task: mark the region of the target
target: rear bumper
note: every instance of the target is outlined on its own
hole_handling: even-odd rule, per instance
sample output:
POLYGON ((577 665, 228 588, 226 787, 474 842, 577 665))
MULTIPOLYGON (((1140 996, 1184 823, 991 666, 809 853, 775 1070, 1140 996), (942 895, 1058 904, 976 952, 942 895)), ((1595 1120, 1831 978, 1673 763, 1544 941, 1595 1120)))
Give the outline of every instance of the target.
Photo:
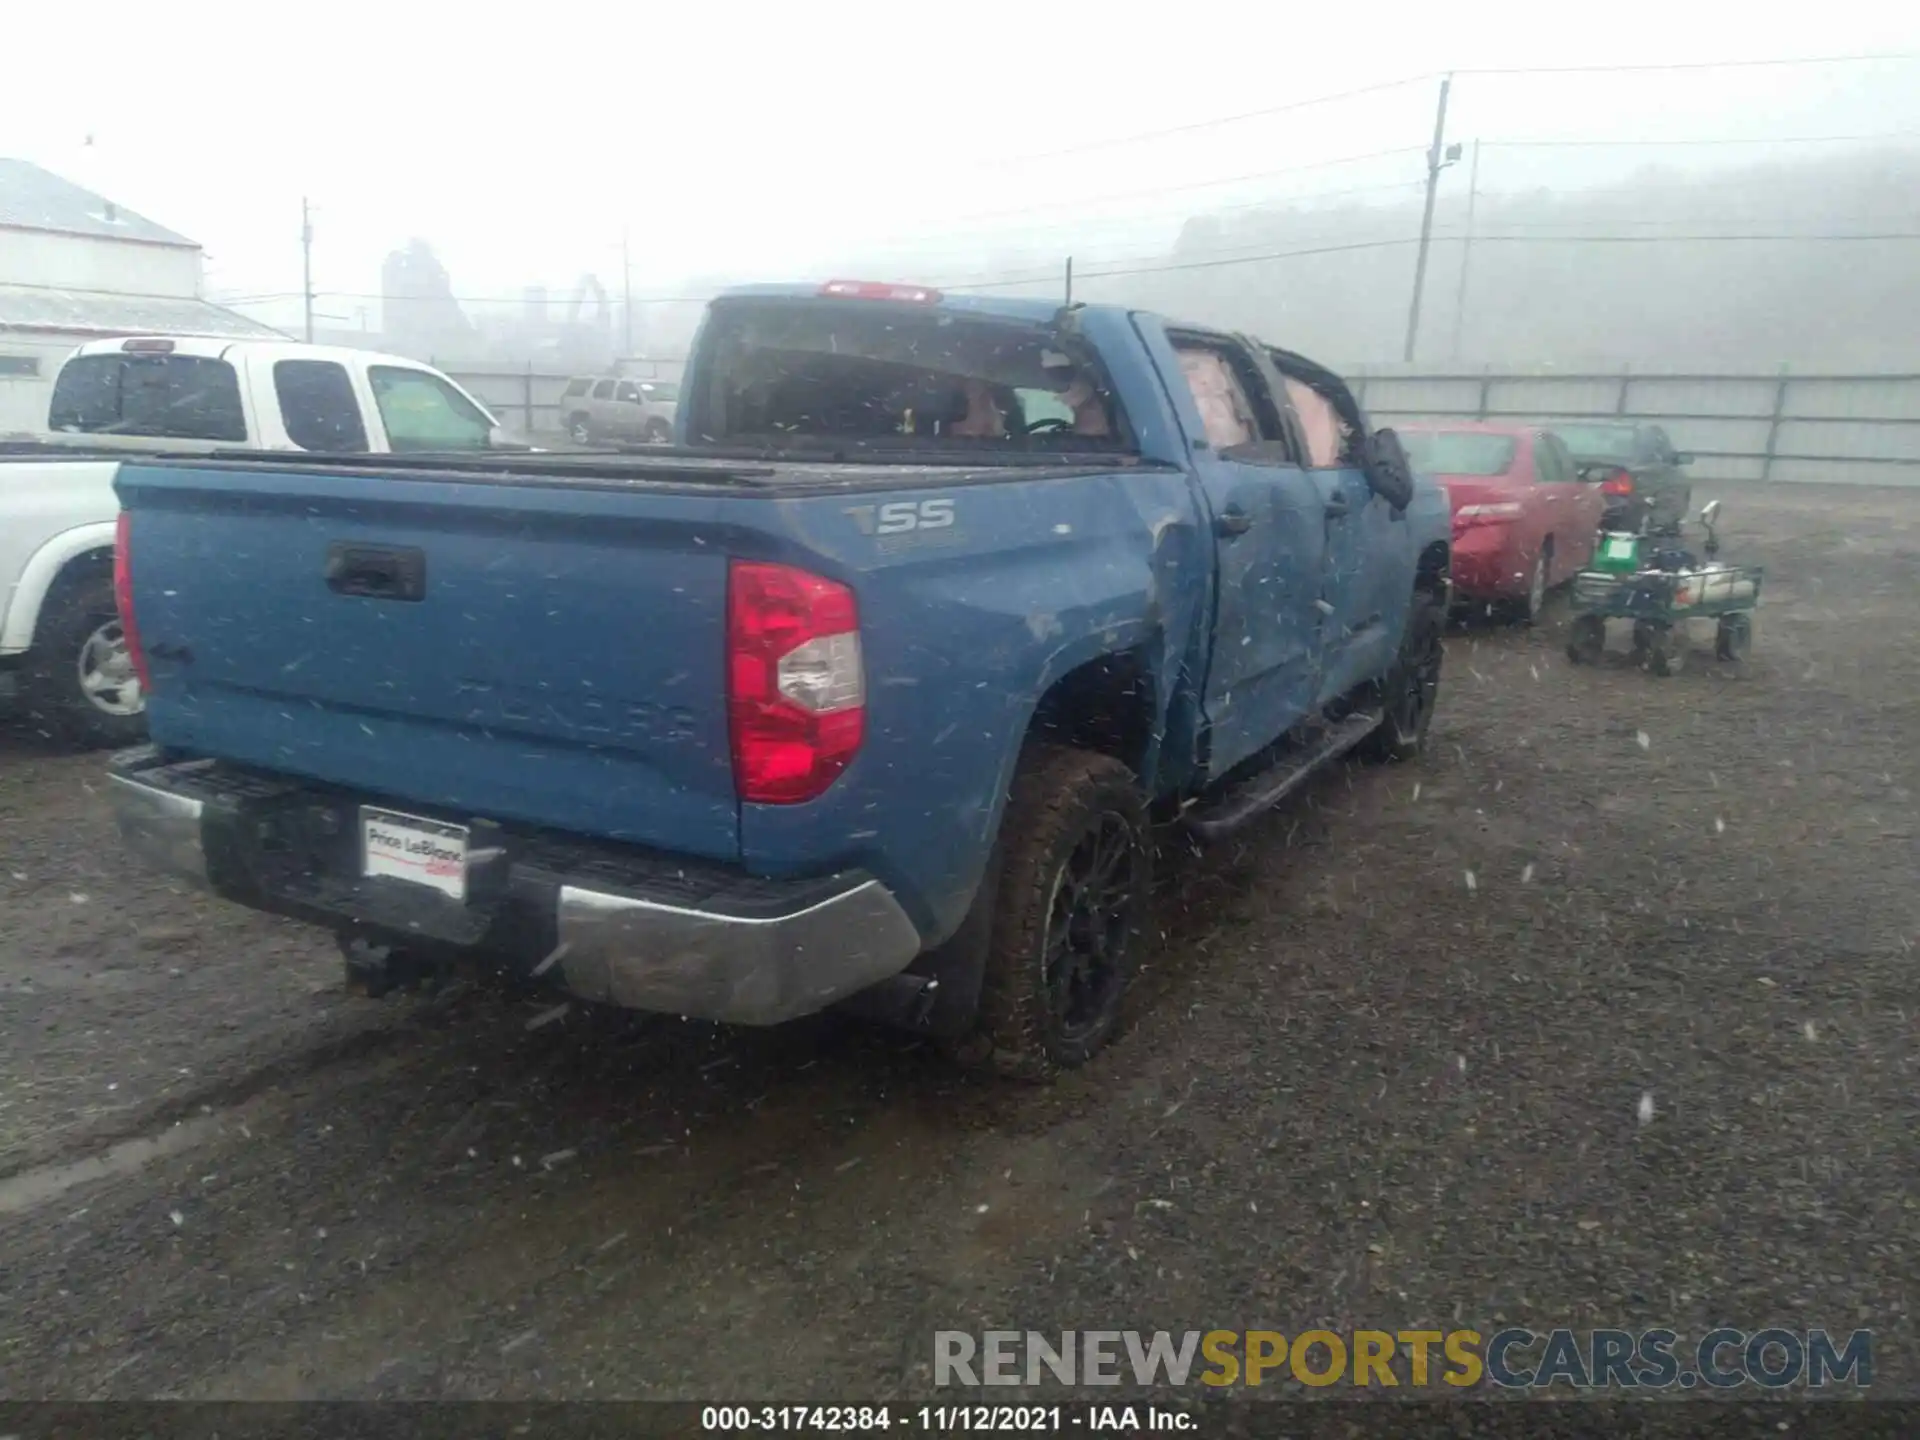
POLYGON ((1641 495, 1622 497, 1608 497, 1604 510, 1600 526, 1602 530, 1637 534, 1649 516, 1649 498, 1641 495))
POLYGON ((709 864, 623 846, 512 830, 454 813, 434 817, 470 827, 466 900, 457 901, 424 886, 361 875, 359 805, 365 797, 206 761, 169 762, 150 746, 115 756, 109 770, 112 805, 125 846, 150 865, 240 904, 396 943, 487 956, 525 973, 544 975, 581 999, 737 1024, 769 1025, 822 1010, 902 972, 923 948, 919 933, 889 890, 861 871, 802 881, 768 881, 709 864))
POLYGON ((1608 497, 1600 526, 1602 530, 1640 533, 1644 530, 1675 530, 1685 522, 1691 491, 1684 488, 1643 490, 1630 497, 1608 497))
POLYGON ((1509 525, 1474 525, 1457 531, 1453 536, 1451 559, 1453 581, 1457 599, 1500 598, 1524 595, 1528 589, 1529 572, 1521 557, 1518 539, 1509 525))

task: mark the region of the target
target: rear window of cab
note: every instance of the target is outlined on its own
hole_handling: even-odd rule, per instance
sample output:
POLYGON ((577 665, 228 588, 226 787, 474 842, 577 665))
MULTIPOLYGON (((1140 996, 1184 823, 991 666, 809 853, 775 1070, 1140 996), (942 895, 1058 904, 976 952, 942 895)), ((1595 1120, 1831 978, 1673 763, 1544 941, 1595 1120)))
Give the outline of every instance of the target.
POLYGON ((73 357, 61 367, 50 402, 48 425, 54 432, 143 436, 243 443, 249 438, 237 376, 232 365, 218 358, 172 354, 111 353, 73 357))
POLYGON ((1415 430, 1400 430, 1399 435, 1414 470, 1428 473, 1472 477, 1491 477, 1507 474, 1513 463, 1518 445, 1514 437, 1481 431, 1415 430))
MULTIPOLYGON (((687 377, 692 434, 702 443, 772 443, 784 448, 939 448, 1035 452, 1134 451, 1120 408, 1092 353, 1076 351, 1049 326, 961 313, 929 305, 834 299, 720 301, 712 309, 701 374, 687 377)), ((673 398, 671 386, 656 384, 655 398, 673 398)))

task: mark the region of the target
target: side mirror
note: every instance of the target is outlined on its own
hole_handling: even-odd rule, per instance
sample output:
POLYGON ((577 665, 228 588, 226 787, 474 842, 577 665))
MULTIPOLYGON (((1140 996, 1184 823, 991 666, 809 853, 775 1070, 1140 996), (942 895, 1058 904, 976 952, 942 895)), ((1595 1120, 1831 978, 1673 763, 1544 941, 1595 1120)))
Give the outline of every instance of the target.
POLYGON ((1405 511, 1414 496, 1413 470, 1403 445, 1396 433, 1390 427, 1377 430, 1363 446, 1362 469, 1370 488, 1395 511, 1405 511))

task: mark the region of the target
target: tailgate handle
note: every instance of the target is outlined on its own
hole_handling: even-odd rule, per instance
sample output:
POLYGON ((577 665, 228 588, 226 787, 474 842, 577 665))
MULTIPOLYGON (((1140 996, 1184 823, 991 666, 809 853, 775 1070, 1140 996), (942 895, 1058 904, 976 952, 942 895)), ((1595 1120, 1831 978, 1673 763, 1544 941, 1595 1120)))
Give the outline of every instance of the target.
POLYGON ((425 552, 415 547, 388 547, 355 545, 337 542, 329 546, 326 565, 326 583, 337 594, 389 600, 418 601, 425 598, 425 552))

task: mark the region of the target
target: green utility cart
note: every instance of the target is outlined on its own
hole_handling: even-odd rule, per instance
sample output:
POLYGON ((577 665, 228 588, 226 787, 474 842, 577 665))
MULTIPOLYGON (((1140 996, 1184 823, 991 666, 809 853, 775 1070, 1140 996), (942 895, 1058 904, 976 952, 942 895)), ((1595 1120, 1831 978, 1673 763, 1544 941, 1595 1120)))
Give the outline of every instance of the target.
POLYGON ((1749 651, 1753 615, 1764 579, 1761 567, 1724 565, 1715 559, 1719 548, 1714 526, 1721 502, 1715 500, 1702 509, 1700 519, 1707 532, 1703 562, 1675 542, 1662 543, 1651 537, 1613 532, 1601 535, 1592 566, 1575 577, 1571 598, 1574 616, 1567 647, 1569 659, 1578 664, 1597 663, 1605 647, 1607 621, 1618 619, 1632 622, 1634 657, 1656 676, 1667 676, 1677 668, 1686 621, 1697 618, 1717 619, 1715 654, 1722 660, 1740 660, 1749 651))

